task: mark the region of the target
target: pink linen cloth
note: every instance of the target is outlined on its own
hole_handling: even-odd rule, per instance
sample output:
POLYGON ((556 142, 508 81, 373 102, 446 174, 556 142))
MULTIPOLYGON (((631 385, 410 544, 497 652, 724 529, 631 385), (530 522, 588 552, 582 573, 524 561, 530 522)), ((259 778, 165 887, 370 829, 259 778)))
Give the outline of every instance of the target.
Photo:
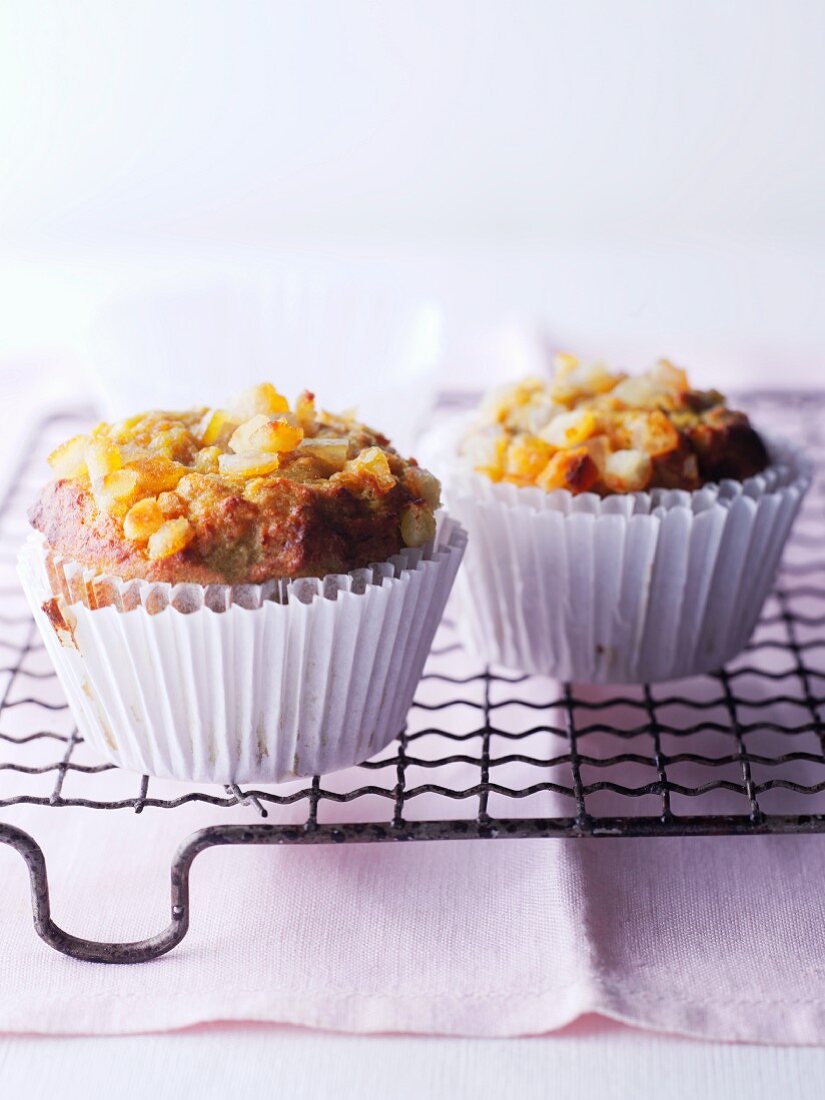
MULTIPOLYGON (((506 1036, 540 1033, 559 1028, 584 1013, 597 1012, 635 1025, 713 1038, 788 1043, 825 1042, 825 950, 823 946, 825 846, 819 837, 752 839, 466 841, 342 847, 214 850, 198 858, 193 873, 191 931, 176 951, 153 963, 122 967, 82 963, 58 955, 39 941, 31 926, 27 875, 18 854, 0 846, 0 928, 0 1030, 21 1032, 118 1034, 171 1029, 217 1020, 277 1021, 341 1031, 506 1036)), ((54 918, 76 933, 117 939, 153 933, 168 921, 168 866, 175 830, 164 811, 141 820, 108 814, 102 828, 94 811, 50 811, 36 830, 33 811, 3 814, 37 831, 51 866, 54 918)), ((210 815, 184 811, 192 828, 210 815)))

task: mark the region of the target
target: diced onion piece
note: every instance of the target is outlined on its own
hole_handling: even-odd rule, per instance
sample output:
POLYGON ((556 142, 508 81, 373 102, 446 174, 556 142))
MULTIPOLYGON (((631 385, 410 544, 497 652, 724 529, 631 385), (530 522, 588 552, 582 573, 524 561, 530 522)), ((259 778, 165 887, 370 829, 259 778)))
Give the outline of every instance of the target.
POLYGON ((289 411, 289 404, 286 398, 278 392, 271 383, 263 383, 244 390, 230 402, 227 412, 238 422, 243 422, 258 414, 272 416, 289 411))
POLYGON ((128 468, 121 468, 106 475, 103 479, 103 486, 113 499, 124 500, 133 494, 137 488, 140 480, 136 471, 128 468))
POLYGON ((187 546, 194 536, 194 531, 187 518, 181 517, 165 521, 149 538, 147 548, 148 556, 154 560, 165 558, 182 550, 187 546))
POLYGON ((553 447, 543 439, 533 436, 521 436, 512 441, 507 449, 504 470, 506 479, 525 485, 532 483, 546 466, 553 453, 553 447))
POLYGON ((279 458, 277 454, 258 452, 242 452, 238 454, 222 454, 219 458, 219 472, 228 477, 247 478, 265 476, 277 470, 279 465, 279 458))
POLYGON ((164 523, 163 511, 155 498, 150 497, 142 500, 137 503, 129 510, 124 519, 123 528, 125 537, 134 541, 147 541, 164 523))
POLYGON ((304 436, 303 428, 286 417, 280 417, 256 428, 251 434, 250 440, 252 449, 265 452, 280 453, 285 453, 295 450, 301 442, 304 436))
POLYGON ((99 509, 111 515, 123 514, 136 493, 139 485, 139 477, 135 471, 123 468, 114 471, 93 482, 93 489, 96 503, 99 509))
POLYGON ((137 472, 140 479, 140 485, 143 496, 156 495, 176 488, 180 480, 187 472, 187 466, 162 456, 135 459, 128 463, 128 468, 137 472))
POLYGON ((535 378, 527 378, 520 382, 494 389, 483 403, 481 411, 483 420, 494 423, 509 422, 510 418, 518 407, 527 405, 540 395, 544 387, 543 380, 535 378))
POLYGON ((195 467, 198 472, 207 473, 217 473, 219 469, 219 459, 221 452, 217 446, 206 446, 197 453, 195 460, 195 467))
POLYGON ((416 466, 409 466, 405 475, 405 482, 410 492, 422 500, 429 508, 434 509, 439 508, 441 501, 441 486, 439 480, 427 470, 416 466))
POLYGON ((557 377, 563 377, 569 374, 579 366, 579 358, 569 353, 559 352, 554 357, 554 365, 557 377))
POLYGON ((246 452, 284 453, 294 450, 300 443, 304 436, 303 428, 289 415, 273 419, 259 413, 239 426, 233 434, 229 442, 229 448, 237 453, 246 452))
POLYGON ((590 409, 582 409, 561 414, 553 418, 541 434, 542 439, 556 448, 568 448, 578 446, 597 432, 599 424, 596 416, 590 409))
POLYGON ((410 504, 402 513, 400 523, 401 536, 406 546, 411 547, 420 547, 433 538, 436 532, 436 523, 433 515, 426 505, 420 504, 410 504))
POLYGON ((258 449, 251 446, 251 435, 257 429, 268 424, 270 419, 262 413, 250 418, 239 425, 233 433, 228 443, 229 449, 236 453, 258 449))
POLYGON ((633 492, 645 490, 649 483, 652 467, 650 457, 646 454, 637 450, 620 450, 609 455, 605 464, 604 481, 608 489, 617 492, 633 492))
POLYGON ((604 471, 608 457, 611 452, 610 443, 606 435, 596 435, 587 440, 583 446, 584 446, 600 473, 604 471))
POLYGON ((467 439, 463 445, 462 452, 472 465, 475 471, 489 477, 492 481, 497 482, 501 480, 504 472, 504 465, 507 449, 507 440, 504 435, 496 436, 473 436, 467 439))
POLYGON ((103 478, 108 474, 120 468, 123 464, 121 452, 117 446, 100 437, 88 440, 85 450, 85 460, 89 476, 93 482, 103 478))
POLYGON ((658 387, 669 391, 684 392, 689 389, 689 385, 686 372, 676 367, 666 359, 661 359, 651 369, 649 373, 652 382, 658 387))
POLYGON ((566 357, 566 364, 557 373, 550 387, 550 393, 553 399, 561 403, 569 404, 583 397, 591 397, 609 392, 614 388, 622 376, 608 371, 602 363, 580 364, 572 357, 566 357))
POLYGON ((584 446, 574 450, 566 450, 556 452, 536 480, 538 486, 548 492, 558 489, 565 489, 575 494, 589 491, 599 479, 599 469, 584 446))
POLYGON ((168 427, 158 429, 152 436, 148 444, 147 449, 152 455, 172 461, 189 460, 192 440, 189 431, 181 424, 176 424, 168 427))
POLYGON ((140 413, 127 418, 122 419, 111 426, 110 433, 111 437, 118 442, 127 442, 135 429, 146 414, 140 413))
POLYGON ((217 410, 208 410, 200 423, 200 441, 204 447, 212 446, 231 433, 236 425, 236 421, 230 418, 225 410, 219 409, 217 410))
POLYGON ((533 396, 527 404, 516 406, 508 412, 506 419, 508 428, 531 435, 538 435, 554 417, 566 411, 566 407, 553 402, 547 394, 540 393, 533 396))
POLYGON ((305 389, 298 397, 295 404, 295 413, 298 419, 305 427, 310 423, 316 419, 316 411, 314 394, 305 389))
POLYGON ((618 383, 611 393, 613 398, 630 408, 644 408, 654 406, 659 396, 659 392, 648 376, 641 375, 628 377, 618 383))
POLYGON ((72 479, 81 478, 87 475, 86 454, 87 437, 83 435, 77 435, 55 449, 48 457, 48 462, 54 472, 58 477, 72 479))
POLYGON ((679 446, 679 434, 677 430, 664 413, 660 410, 654 410, 646 415, 640 414, 632 429, 633 448, 643 451, 654 457, 664 455, 676 450, 679 446))
POLYGON ((344 473, 360 479, 367 478, 372 482, 379 493, 389 492, 396 485, 396 480, 390 469, 386 453, 379 447, 371 447, 364 450, 357 456, 346 463, 344 473))
POLYGON ((303 439, 298 448, 299 453, 308 455, 320 460, 332 470, 342 470, 347 460, 349 444, 347 439, 323 437, 315 437, 310 439, 303 439))
POLYGON ((619 374, 608 371, 603 363, 597 362, 588 365, 579 367, 573 376, 580 391, 586 395, 597 395, 611 392, 623 376, 619 374))

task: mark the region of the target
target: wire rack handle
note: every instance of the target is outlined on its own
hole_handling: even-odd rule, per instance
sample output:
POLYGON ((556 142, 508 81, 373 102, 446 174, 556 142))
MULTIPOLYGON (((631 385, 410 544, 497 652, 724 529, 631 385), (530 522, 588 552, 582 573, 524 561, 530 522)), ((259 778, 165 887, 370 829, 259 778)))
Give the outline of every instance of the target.
POLYGON ((50 896, 45 856, 43 850, 30 834, 13 825, 0 823, 0 842, 8 845, 18 852, 26 862, 30 878, 34 926, 37 933, 50 947, 73 958, 93 962, 125 964, 150 961, 168 952, 181 942, 189 929, 189 877, 192 864, 197 855, 211 847, 238 844, 278 844, 295 842, 295 829, 273 825, 238 825, 206 827, 191 834, 177 849, 171 865, 171 920, 168 926, 154 936, 131 942, 102 942, 76 936, 63 930, 51 917, 50 896))
MULTIPOLYGON (((370 843, 388 839, 407 840, 411 837, 379 824, 354 826, 347 828, 331 824, 316 824, 312 827, 270 824, 229 825, 205 827, 191 834, 178 847, 171 864, 171 921, 164 930, 146 939, 128 942, 108 942, 91 940, 65 932, 51 917, 50 895, 45 855, 41 847, 28 832, 10 824, 0 823, 0 842, 16 850, 26 862, 30 879, 34 927, 41 939, 52 948, 66 955, 83 961, 120 964, 148 962, 170 951, 180 943, 188 931, 190 914, 189 879, 192 863, 201 852, 213 847, 233 845, 289 845, 299 843, 370 843)), ((437 833, 428 831, 426 821, 420 825, 420 839, 438 839, 437 833)), ((467 837, 491 835, 489 831, 468 830, 467 837)))

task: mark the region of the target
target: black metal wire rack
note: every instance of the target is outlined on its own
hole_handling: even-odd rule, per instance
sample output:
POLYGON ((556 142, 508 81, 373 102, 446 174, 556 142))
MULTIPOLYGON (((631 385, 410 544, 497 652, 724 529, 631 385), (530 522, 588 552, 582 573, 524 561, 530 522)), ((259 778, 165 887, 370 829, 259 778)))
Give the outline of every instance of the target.
MULTIPOLYGON (((59 440, 84 428, 90 414, 80 411, 53 415, 37 427, 0 509, 0 812, 26 804, 50 813, 69 807, 154 814, 197 802, 214 809, 215 823, 185 838, 172 864, 172 923, 155 937, 133 943, 98 943, 69 935, 51 921, 45 857, 33 835, 0 819, 0 840, 19 850, 30 870, 36 931, 53 947, 81 959, 115 962, 146 961, 171 949, 186 935, 189 918, 188 881, 192 860, 207 847, 232 844, 302 844, 510 837, 623 837, 824 832, 825 820, 825 479, 817 479, 802 510, 774 592, 746 652, 717 673, 669 685, 610 688, 565 684, 476 665, 460 648, 449 613, 440 629, 406 729, 386 751, 350 771, 267 788, 213 787, 177 784, 126 773, 96 758, 78 735, 19 588, 14 569, 16 551, 27 530, 25 510, 45 477, 44 456, 59 440), (239 806, 260 817, 258 822, 221 820, 239 806)), ((825 392, 808 393, 753 393, 739 396, 758 424, 805 444, 817 463, 825 456, 825 392)))

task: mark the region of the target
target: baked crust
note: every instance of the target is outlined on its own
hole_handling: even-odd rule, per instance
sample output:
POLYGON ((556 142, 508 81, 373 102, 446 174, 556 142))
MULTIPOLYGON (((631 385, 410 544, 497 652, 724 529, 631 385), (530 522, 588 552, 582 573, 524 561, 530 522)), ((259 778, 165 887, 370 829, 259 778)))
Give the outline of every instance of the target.
MULTIPOLYGON (((100 425, 82 443, 70 442, 57 450, 53 464, 60 474, 70 460, 79 465, 46 485, 29 514, 32 525, 43 534, 52 550, 104 575, 173 583, 260 583, 272 579, 342 573, 390 558, 406 545, 419 545, 434 533, 434 509, 438 503, 438 482, 412 460, 401 459, 384 436, 352 420, 316 412, 310 395, 302 395, 299 412, 265 410, 243 420, 230 408, 217 435, 204 442, 204 426, 214 422, 211 409, 185 413, 148 413, 114 425, 100 425), (262 415, 282 433, 291 428, 289 451, 232 450, 231 439, 248 442, 241 428, 262 415), (114 467, 100 475, 100 461, 114 467), (276 467, 263 475, 259 471, 274 462, 276 467), (111 445, 118 453, 105 459, 111 445), (230 461, 222 470, 221 454, 230 461)), ((250 412, 249 395, 241 410, 250 412)))
POLYGON ((584 366, 571 356, 559 356, 554 380, 530 379, 494 393, 483 403, 475 423, 462 441, 462 453, 476 470, 495 480, 552 490, 563 488, 574 494, 591 491, 602 496, 658 488, 692 490, 723 479, 743 480, 764 470, 770 460, 764 444, 744 413, 727 408, 724 397, 717 391, 692 390, 684 372, 662 360, 644 375, 632 376, 610 372, 600 365, 584 366))

